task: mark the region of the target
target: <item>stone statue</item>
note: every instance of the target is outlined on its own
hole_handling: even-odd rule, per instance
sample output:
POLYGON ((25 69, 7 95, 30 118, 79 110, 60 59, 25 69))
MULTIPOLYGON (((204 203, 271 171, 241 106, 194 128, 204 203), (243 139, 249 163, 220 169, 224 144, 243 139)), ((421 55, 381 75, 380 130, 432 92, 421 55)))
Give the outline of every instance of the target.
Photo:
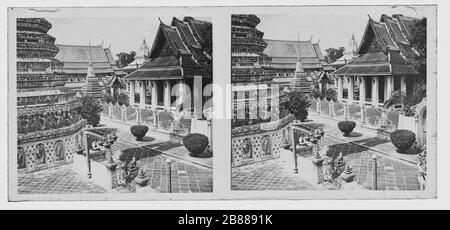
POLYGON ((39 164, 44 164, 46 163, 46 159, 45 148, 43 144, 38 144, 37 147, 35 155, 36 157, 36 162, 39 164))
POLYGON ((17 154, 18 154, 17 156, 18 166, 19 170, 21 168, 25 168, 26 166, 26 155, 24 149, 21 147, 19 147, 18 150, 17 154))

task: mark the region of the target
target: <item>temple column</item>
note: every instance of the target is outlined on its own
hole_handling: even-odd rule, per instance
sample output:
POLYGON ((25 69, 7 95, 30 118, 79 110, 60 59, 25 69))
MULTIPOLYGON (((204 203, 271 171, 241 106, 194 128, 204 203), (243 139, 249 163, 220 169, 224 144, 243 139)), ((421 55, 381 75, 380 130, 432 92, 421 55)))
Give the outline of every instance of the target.
POLYGON ((372 76, 372 103, 374 106, 378 106, 379 96, 379 80, 378 76, 374 76, 373 78, 372 76))
POLYGON ((352 104, 353 103, 354 93, 354 86, 353 77, 347 77, 348 81, 347 80, 348 84, 348 98, 347 102, 348 104, 352 104))
POLYGON ((407 95, 406 82, 406 76, 401 76, 401 92, 405 94, 406 95, 407 95))
MULTIPOLYGON (((183 104, 184 102, 186 92, 185 87, 185 80, 180 80, 178 81, 179 87, 179 99, 178 97, 179 102, 183 104)), ((184 108, 185 108, 184 104, 183 107, 184 108)))
POLYGON ((193 91, 194 100, 193 104, 194 108, 194 116, 196 116, 198 120, 202 118, 202 76, 194 76, 193 91))
POLYGON ((135 82, 134 81, 130 81, 129 84, 129 95, 130 93, 129 97, 130 105, 133 105, 135 102, 135 97, 134 99, 135 91, 135 85, 134 87, 135 82))
POLYGON ((338 76, 338 87, 337 89, 338 93, 337 91, 338 97, 338 101, 342 101, 343 97, 343 78, 342 76, 338 76))
POLYGON ((362 77, 359 77, 360 86, 359 91, 359 102, 362 107, 365 103, 366 101, 366 83, 365 78, 361 76, 362 77))
POLYGON ((386 97, 385 95, 385 100, 387 100, 391 97, 393 90, 394 92, 393 87, 394 83, 393 82, 394 79, 393 76, 387 76, 385 77, 386 81, 385 79, 386 84, 385 93, 386 97))
POLYGON ((151 81, 151 88, 152 86, 151 93, 152 93, 151 100, 151 106, 152 110, 156 110, 157 108, 157 84, 156 86, 157 82, 155 81, 151 81))
POLYGON ((164 105, 165 109, 169 111, 171 106, 171 100, 170 102, 171 94, 171 87, 170 80, 169 82, 168 80, 164 82, 164 105))
POLYGON ((146 91, 145 87, 146 89, 145 85, 145 81, 139 81, 140 89, 140 107, 144 108, 145 102, 145 89, 146 91))

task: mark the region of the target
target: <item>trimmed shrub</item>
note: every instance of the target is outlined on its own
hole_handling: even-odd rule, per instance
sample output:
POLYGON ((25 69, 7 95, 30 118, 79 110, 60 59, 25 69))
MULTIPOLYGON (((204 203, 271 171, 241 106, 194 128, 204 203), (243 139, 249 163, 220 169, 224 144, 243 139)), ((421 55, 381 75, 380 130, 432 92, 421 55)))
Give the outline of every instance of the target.
POLYGON ((309 100, 308 99, 304 94, 299 91, 292 91, 287 94, 287 95, 289 99, 286 106, 290 113, 294 115, 296 120, 301 120, 299 121, 303 122, 307 119, 308 113, 308 109, 311 105, 309 100))
POLYGON ((348 136, 353 130, 356 126, 356 122, 352 121, 342 121, 338 122, 338 127, 341 132, 343 132, 344 137, 345 136, 348 136))
POLYGON ((203 153, 207 147, 209 143, 208 137, 202 134, 198 133, 193 133, 186 135, 183 139, 183 143, 185 147, 188 151, 194 155, 197 155, 203 153))
POLYGON ((391 141, 397 149, 397 152, 402 153, 411 148, 414 143, 416 139, 414 132, 407 130, 400 129, 395 131, 391 133, 390 137, 391 141))
POLYGON ((130 127, 130 130, 133 136, 135 136, 137 141, 141 141, 144 136, 145 138, 145 136, 149 129, 148 126, 144 125, 135 125, 130 127))
POLYGON ((78 113, 84 118, 82 119, 86 119, 87 123, 95 127, 99 124, 100 120, 100 113, 102 112, 103 108, 100 103, 100 101, 92 97, 88 96, 84 96, 80 98, 81 106, 76 109, 78 109, 78 113))

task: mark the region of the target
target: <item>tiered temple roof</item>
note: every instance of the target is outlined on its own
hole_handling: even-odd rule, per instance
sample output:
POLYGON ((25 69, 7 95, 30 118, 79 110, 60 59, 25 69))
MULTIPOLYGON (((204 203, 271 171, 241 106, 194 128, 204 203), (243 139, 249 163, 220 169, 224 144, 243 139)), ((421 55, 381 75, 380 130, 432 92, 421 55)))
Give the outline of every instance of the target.
MULTIPOLYGON (((17 18, 17 108, 18 136, 17 138, 19 146, 26 143, 38 143, 42 141, 47 141, 73 134, 83 127, 85 124, 77 110, 81 105, 75 96, 75 92, 64 86, 68 77, 63 70, 63 63, 55 58, 59 49, 54 43, 56 39, 47 33, 52 26, 50 22, 43 18, 17 18)), ((19 161, 19 168, 30 167, 35 161, 19 161)), ((39 158, 39 162, 46 162, 46 159, 39 158)))
POLYGON ((199 76, 212 77, 212 24, 209 22, 198 20, 191 17, 185 17, 182 21, 174 17, 170 26, 161 22, 159 27, 153 44, 149 54, 149 61, 127 76, 127 80, 174 79, 181 79, 185 77, 191 77, 195 75, 199 76))
POLYGON ((330 70, 330 68, 326 62, 321 50, 319 43, 313 43, 309 40, 305 41, 275 40, 269 39, 265 39, 268 45, 264 52, 266 54, 271 57, 272 60, 269 66, 276 69, 288 69, 295 70, 298 54, 298 50, 300 50, 300 55, 302 63, 304 69, 308 72, 316 70, 330 70))
POLYGON ((102 45, 94 46, 69 45, 55 44, 59 49, 59 53, 54 57, 64 63, 63 72, 70 74, 81 74, 86 75, 89 65, 88 58, 89 60, 89 53, 91 53, 92 60, 92 64, 97 74, 118 75, 118 76, 125 75, 125 72, 118 67, 117 63, 116 63, 109 47, 103 49, 102 45))
POLYGON ((275 75, 275 73, 272 68, 268 66, 271 60, 272 59, 263 52, 267 48, 267 43, 263 39, 264 33, 255 28, 259 24, 260 20, 256 15, 250 15, 236 14, 232 16, 232 36, 231 40, 232 72, 232 83, 242 83, 255 82, 260 83, 271 82, 275 75))
POLYGON ((408 38, 411 36, 411 29, 419 19, 412 18, 399 15, 394 15, 390 17, 386 15, 382 15, 379 22, 369 18, 358 53, 359 56, 337 71, 332 73, 336 75, 370 76, 379 75, 400 75, 409 76, 419 74, 410 63, 409 58, 419 55, 411 46, 408 38))

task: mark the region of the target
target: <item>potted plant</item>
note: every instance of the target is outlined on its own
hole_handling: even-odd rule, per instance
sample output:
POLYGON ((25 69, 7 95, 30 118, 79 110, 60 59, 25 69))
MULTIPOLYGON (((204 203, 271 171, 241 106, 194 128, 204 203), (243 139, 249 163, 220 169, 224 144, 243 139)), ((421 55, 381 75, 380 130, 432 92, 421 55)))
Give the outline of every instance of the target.
POLYGON ((397 149, 397 152, 401 153, 405 153, 406 150, 410 149, 413 145, 416 139, 414 132, 413 132, 409 130, 400 129, 391 133, 390 136, 391 141, 397 149))
POLYGON ((137 141, 141 141, 144 136, 145 138, 145 136, 148 131, 148 126, 144 125, 135 125, 130 127, 130 130, 133 136, 135 136, 137 141))
POLYGON ((207 147, 209 143, 208 137, 202 134, 198 133, 192 133, 183 137, 183 143, 186 149, 194 156, 203 153, 207 147))
POLYGON ((356 126, 356 122, 352 121, 341 121, 339 122, 338 123, 338 127, 341 132, 343 132, 343 136, 347 137, 351 133, 356 126))

